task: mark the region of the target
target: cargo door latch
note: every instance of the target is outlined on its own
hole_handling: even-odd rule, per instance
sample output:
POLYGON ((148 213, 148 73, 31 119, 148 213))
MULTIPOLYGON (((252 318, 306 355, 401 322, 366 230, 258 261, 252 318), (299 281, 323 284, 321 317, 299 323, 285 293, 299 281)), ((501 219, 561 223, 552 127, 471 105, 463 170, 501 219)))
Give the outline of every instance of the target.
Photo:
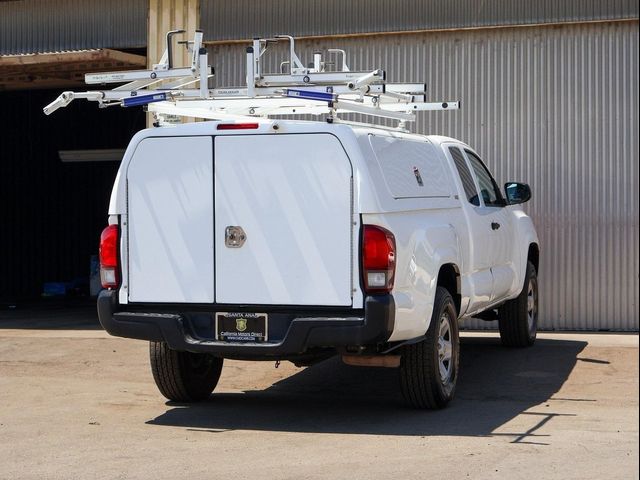
POLYGON ((246 235, 242 227, 238 226, 227 226, 225 230, 225 245, 229 248, 239 248, 243 246, 246 240, 246 235))

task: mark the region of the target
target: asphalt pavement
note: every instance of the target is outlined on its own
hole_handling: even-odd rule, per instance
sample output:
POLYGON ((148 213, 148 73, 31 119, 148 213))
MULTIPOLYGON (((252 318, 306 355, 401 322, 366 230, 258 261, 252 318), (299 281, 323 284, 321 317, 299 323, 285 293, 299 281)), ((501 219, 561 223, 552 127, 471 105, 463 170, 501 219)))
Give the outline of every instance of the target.
POLYGON ((63 310, 0 313, 0 479, 75 479, 162 478, 357 479, 461 478, 494 479, 638 479, 638 336, 633 334, 542 334, 534 347, 522 350, 502 348, 496 333, 462 333, 461 370, 456 399, 443 411, 415 411, 402 406, 396 370, 345 366, 335 358, 307 368, 298 368, 289 363, 226 361, 218 388, 207 402, 192 405, 168 403, 156 390, 149 368, 147 343, 110 337, 100 329, 91 316, 84 318, 82 310, 63 310))

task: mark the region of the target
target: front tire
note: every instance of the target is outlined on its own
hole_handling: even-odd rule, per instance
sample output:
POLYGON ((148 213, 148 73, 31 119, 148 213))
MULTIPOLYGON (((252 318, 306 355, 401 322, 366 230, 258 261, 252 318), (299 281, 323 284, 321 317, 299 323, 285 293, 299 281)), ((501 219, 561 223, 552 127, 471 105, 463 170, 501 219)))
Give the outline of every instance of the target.
POLYGON ((538 311, 538 286, 537 273, 534 266, 531 262, 527 262, 527 269, 523 288, 519 296, 512 300, 506 302, 503 306, 499 308, 499 328, 501 340, 503 345, 511 347, 528 347, 533 345, 535 341, 537 333, 538 311))
POLYGON ((150 342, 150 360, 153 377, 161 394, 171 401, 184 402, 195 402, 205 400, 210 396, 218 382, 223 364, 223 359, 204 353, 195 353, 172 350, 165 342, 150 342))
POLYGON ((411 407, 423 409, 438 409, 443 408, 453 399, 458 375, 459 359, 459 339, 456 307, 450 294, 444 287, 437 287, 432 317, 425 339, 417 343, 405 346, 403 350, 400 371, 401 389, 404 400, 411 407))

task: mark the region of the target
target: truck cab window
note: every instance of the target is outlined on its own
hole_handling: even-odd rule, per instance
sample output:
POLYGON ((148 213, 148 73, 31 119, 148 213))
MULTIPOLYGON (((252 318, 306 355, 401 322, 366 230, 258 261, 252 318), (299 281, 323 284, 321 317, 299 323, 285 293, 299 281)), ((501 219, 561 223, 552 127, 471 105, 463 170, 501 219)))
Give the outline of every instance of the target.
POLYGON ((463 155, 460 149, 456 147, 449 147, 450 152, 457 170, 461 179, 467 200, 472 204, 476 206, 480 205, 478 193, 471 172, 468 167, 463 155))
POLYGON ((469 150, 465 150, 468 156, 469 160, 477 179, 480 190, 485 206, 502 207, 506 204, 496 183, 488 170, 479 157, 469 150))

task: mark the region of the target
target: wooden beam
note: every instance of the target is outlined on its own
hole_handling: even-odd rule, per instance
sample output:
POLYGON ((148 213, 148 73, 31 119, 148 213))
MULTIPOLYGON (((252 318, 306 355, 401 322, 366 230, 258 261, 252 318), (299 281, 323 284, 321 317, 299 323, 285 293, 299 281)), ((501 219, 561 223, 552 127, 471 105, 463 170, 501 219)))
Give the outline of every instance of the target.
POLYGON ((93 50, 68 52, 40 53, 23 55, 0 56, 0 68, 8 67, 50 64, 59 64, 81 62, 102 62, 107 61, 118 62, 132 66, 145 68, 146 62, 146 57, 110 49, 93 50))
MULTIPOLYGON (((186 32, 181 40, 192 41, 200 20, 199 14, 200 8, 199 0, 149 0, 148 43, 147 54, 148 68, 159 62, 165 47, 166 32, 183 28, 186 32)), ((183 46, 173 45, 174 66, 189 66, 190 58, 183 46)), ((150 113, 147 117, 147 125, 151 126, 153 117, 150 113)))
POLYGON ((146 64, 146 57, 108 49, 49 53, 40 54, 4 56, 0 57, 0 90, 16 90, 46 88, 63 88, 84 86, 84 74, 91 72, 96 72, 145 68, 146 64))

